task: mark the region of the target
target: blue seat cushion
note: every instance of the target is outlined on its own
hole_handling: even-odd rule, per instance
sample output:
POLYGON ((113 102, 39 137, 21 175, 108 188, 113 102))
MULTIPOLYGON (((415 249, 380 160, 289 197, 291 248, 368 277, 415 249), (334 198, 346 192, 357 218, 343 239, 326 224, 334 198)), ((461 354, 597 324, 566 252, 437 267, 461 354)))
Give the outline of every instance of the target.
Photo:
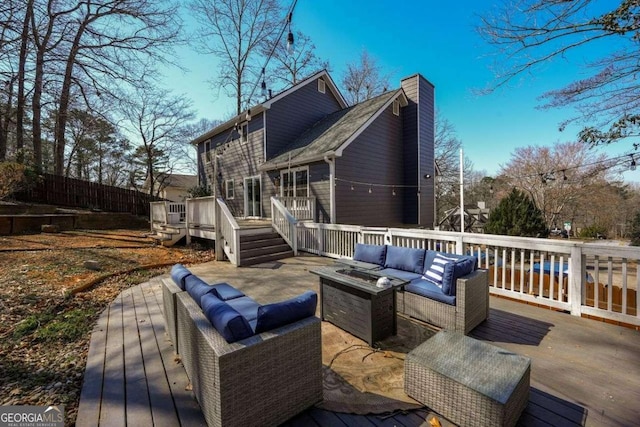
POLYGON ((411 292, 436 301, 455 306, 456 302, 456 297, 443 294, 442 289, 432 282, 422 279, 415 279, 409 284, 405 286, 405 292, 411 292))
POLYGON ((257 314, 257 320, 255 332, 260 333, 280 327, 314 315, 316 310, 317 302, 317 293, 308 291, 296 297, 285 301, 260 306, 257 314))
POLYGON ((413 280, 417 278, 421 278, 420 274, 412 272, 390 268, 386 268, 381 270, 376 271, 376 273, 380 274, 387 277, 397 278, 403 280, 409 281, 413 280))
POLYGON ((199 304, 202 296, 213 291, 213 287, 205 282, 201 279, 195 275, 191 275, 186 277, 185 282, 185 289, 193 299, 195 301, 199 304))
POLYGON ((227 342, 232 343, 249 337, 254 334, 252 329, 248 321, 230 305, 216 297, 214 293, 207 293, 202 296, 200 302, 204 315, 211 323, 214 328, 224 337, 227 342))
POLYGON ((257 319, 257 313, 260 306, 256 301, 247 296, 236 298, 226 301, 226 303, 232 307, 237 311, 250 322, 257 319))
POLYGON ((240 291, 229 284, 225 282, 221 282, 213 285, 213 291, 220 300, 226 301, 237 298, 245 296, 245 294, 240 291))
POLYGON ((391 268, 422 274, 423 270, 425 253, 424 249, 409 248, 393 246, 388 246, 386 256, 384 267, 387 268, 391 268))
POLYGON ((171 278, 178 287, 183 290, 185 289, 185 278, 192 274, 184 265, 180 264, 175 264, 172 268, 170 274, 171 278))
POLYGON ((379 245, 365 244, 357 243, 355 249, 353 258, 354 260, 373 264, 384 265, 386 257, 387 247, 386 245, 379 245))

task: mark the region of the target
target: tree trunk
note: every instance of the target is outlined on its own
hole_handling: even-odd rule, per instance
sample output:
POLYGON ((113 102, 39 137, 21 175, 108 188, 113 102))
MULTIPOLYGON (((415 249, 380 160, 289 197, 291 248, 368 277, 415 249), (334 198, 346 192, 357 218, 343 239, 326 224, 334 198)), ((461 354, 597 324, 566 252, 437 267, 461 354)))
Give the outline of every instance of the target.
POLYGON ((24 131, 25 99, 25 72, 27 56, 27 50, 29 39, 29 26, 31 19, 31 15, 33 12, 33 4, 34 0, 29 0, 26 7, 22 30, 19 57, 18 82, 17 107, 16 112, 16 146, 17 162, 24 163, 24 131))
POLYGON ((69 53, 67 60, 65 72, 55 124, 54 167, 54 173, 62 176, 64 169, 65 133, 66 131, 67 117, 69 105, 73 70, 77 53, 79 48, 80 41, 86 28, 88 21, 85 19, 79 27, 75 36, 74 41, 69 53))

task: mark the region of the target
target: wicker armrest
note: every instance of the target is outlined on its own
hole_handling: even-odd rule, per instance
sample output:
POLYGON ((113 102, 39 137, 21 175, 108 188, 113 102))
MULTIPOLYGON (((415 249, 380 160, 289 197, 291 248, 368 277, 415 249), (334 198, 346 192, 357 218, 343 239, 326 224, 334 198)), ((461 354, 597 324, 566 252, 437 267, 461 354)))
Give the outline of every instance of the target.
POLYGON ((208 424, 212 426, 278 425, 322 399, 322 367, 320 318, 312 317, 230 344, 220 335, 206 318, 197 304, 185 293, 178 293, 177 298, 178 338, 183 363, 208 424))
POLYGON ((164 317, 166 330, 172 342, 175 354, 179 354, 177 334, 176 301, 176 294, 183 292, 185 292, 177 286, 170 277, 164 277, 159 279, 162 287, 163 303, 164 317))
POLYGON ((463 334, 467 334, 480 323, 488 318, 489 312, 489 297, 488 274, 487 270, 479 269, 462 278, 459 278, 456 285, 457 324, 465 326, 456 330, 463 330, 463 334))

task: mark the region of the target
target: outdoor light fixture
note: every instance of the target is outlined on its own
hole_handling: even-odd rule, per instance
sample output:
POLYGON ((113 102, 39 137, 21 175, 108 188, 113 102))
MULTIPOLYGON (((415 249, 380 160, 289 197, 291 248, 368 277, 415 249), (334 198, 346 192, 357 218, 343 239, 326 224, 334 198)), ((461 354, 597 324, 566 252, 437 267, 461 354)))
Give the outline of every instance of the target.
POLYGON ((251 111, 252 110, 248 109, 246 115, 246 120, 249 121, 251 120, 251 111))
POLYGON ((393 186, 392 191, 392 195, 395 196, 396 196, 395 186, 394 188, 393 186))
POLYGON ((292 11, 288 16, 288 27, 287 46, 287 50, 288 54, 292 53, 294 49, 294 37, 292 31, 291 33, 291 29, 292 11))
POLYGON ((267 89, 265 79, 265 69, 263 66, 262 71, 262 76, 261 91, 261 95, 264 97, 268 96, 267 95, 267 89))
POLYGON ((630 154, 631 158, 630 170, 633 171, 637 170, 636 169, 636 163, 633 154, 630 154))
POLYGON ((424 179, 430 179, 431 177, 431 175, 430 174, 426 174, 422 177, 424 177, 424 179))
POLYGON ((372 192, 372 186, 370 185, 368 192, 371 194, 372 192))

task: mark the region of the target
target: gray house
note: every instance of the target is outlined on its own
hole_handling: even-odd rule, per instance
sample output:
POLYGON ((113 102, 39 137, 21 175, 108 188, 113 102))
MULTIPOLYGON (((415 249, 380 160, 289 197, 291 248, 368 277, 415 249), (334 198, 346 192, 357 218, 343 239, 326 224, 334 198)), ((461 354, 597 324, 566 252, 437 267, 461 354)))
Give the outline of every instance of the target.
POLYGON ((246 218, 270 218, 270 197, 275 196, 314 207, 314 219, 319 222, 377 226, 417 225, 431 228, 434 224, 434 112, 434 86, 418 74, 403 79, 399 88, 353 106, 348 106, 328 73, 322 71, 220 125, 192 141, 198 148, 199 182, 213 187, 217 197, 223 197, 234 216, 246 218))

